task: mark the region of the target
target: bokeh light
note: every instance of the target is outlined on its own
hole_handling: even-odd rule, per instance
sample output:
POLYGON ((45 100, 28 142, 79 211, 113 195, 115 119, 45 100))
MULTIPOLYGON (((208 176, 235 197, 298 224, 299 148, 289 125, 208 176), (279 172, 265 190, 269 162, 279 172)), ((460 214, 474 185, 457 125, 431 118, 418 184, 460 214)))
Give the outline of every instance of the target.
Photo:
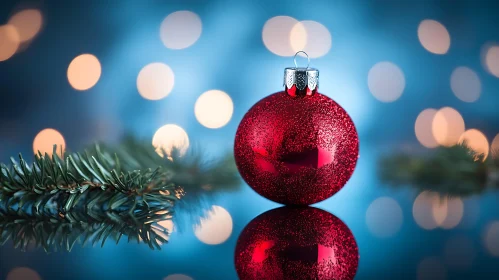
POLYGON ((293 47, 303 49, 306 44, 306 36, 303 25, 301 30, 297 30, 296 32, 301 32, 292 36, 291 31, 298 22, 296 19, 288 16, 277 16, 268 20, 264 25, 262 35, 263 42, 267 49, 273 53, 280 56, 293 56, 296 52, 293 47))
POLYGON ((160 36, 161 40, 166 47, 172 49, 184 49, 192 45, 200 38, 202 31, 202 23, 200 17, 196 14, 190 11, 178 11, 168 15, 163 21, 160 26, 160 36))
POLYGON ((449 33, 444 25, 437 21, 428 19, 425 19, 420 23, 417 31, 419 40, 423 47, 430 52, 436 54, 443 54, 447 53, 450 47, 450 37, 449 33))
POLYGON ((155 62, 157 63, 151 63, 142 68, 138 75, 137 80, 137 87, 138 91, 143 98, 150 100, 159 100, 169 95, 172 90, 174 86, 174 74, 171 68, 167 65, 163 63, 155 62))
POLYGON ((464 120, 461 115, 458 111, 450 107, 444 107, 439 110, 435 115, 432 122, 432 130, 433 136, 437 143, 441 145, 449 147, 457 144, 461 136, 465 130, 465 125, 464 120))
POLYGON ((233 223, 232 218, 228 211, 223 208, 219 206, 214 205, 207 214, 206 217, 201 220, 200 224, 194 227, 195 236, 203 243, 211 245, 215 245, 220 244, 226 241, 231 235, 233 228, 233 223))
POLYGON ((458 235, 451 238, 445 243, 444 252, 444 260, 448 267, 455 269, 461 270, 465 270, 471 268, 474 260, 476 256, 476 251, 472 239, 464 235, 458 235))
POLYGON ((57 145, 57 154, 62 157, 61 148, 64 153, 66 145, 64 138, 62 134, 56 130, 51 128, 47 128, 39 132, 34 139, 33 144, 33 150, 36 155, 40 151, 43 155, 47 154, 52 155, 53 153, 53 149, 54 145, 57 145))
POLYGON ((489 152, 489 143, 485 135, 480 131, 476 129, 469 129, 464 132, 461 136, 459 140, 459 144, 460 143, 466 142, 467 147, 468 146, 474 151, 478 154, 483 154, 484 156, 484 161, 487 157, 489 152))
POLYGON ((482 89, 481 81, 475 71, 467 67, 462 66, 457 68, 451 73, 450 84, 451 88, 456 97, 465 102, 473 102, 479 99, 482 89))
POLYGON ((390 62, 384 61, 376 64, 371 68, 368 74, 368 86, 370 90, 374 97, 383 102, 392 102, 398 99, 402 94, 404 90, 405 86, 405 78, 403 73, 401 69, 396 65, 390 62))
POLYGON ((36 9, 27 9, 19 12, 13 15, 10 19, 8 23, 15 27, 17 29, 21 42, 28 41, 32 39, 38 34, 42 27, 43 22, 43 18, 41 12, 36 9))
POLYGON ((497 134, 494 138, 491 145, 491 151, 494 158, 499 158, 499 134, 497 134))
POLYGON ((499 46, 495 45, 494 46, 490 46, 486 51, 484 60, 486 68, 487 68, 488 72, 495 76, 499 78, 499 46))
POLYGON ((0 26, 0 62, 8 59, 12 57, 16 52, 19 47, 20 41, 19 35, 15 27, 8 24, 0 26))
POLYGON ((232 100, 228 94, 222 91, 218 90, 211 90, 202 94, 197 100, 194 108, 196 119, 205 127, 214 129, 222 127, 227 124, 230 120, 232 116, 233 112, 233 104, 232 100))
POLYGON ((368 208, 366 214, 366 223, 371 233, 378 237, 385 238, 393 236, 398 233, 402 225, 403 221, 403 215, 402 210, 398 202, 391 198, 387 197, 382 197, 373 201, 368 208))
POLYGON ((37 272, 30 268, 26 267, 19 267, 12 269, 8 274, 5 280, 41 280, 40 276, 37 272))
POLYGON ((67 77, 70 84, 73 88, 80 91, 87 90, 93 87, 98 81, 101 75, 101 65, 98 59, 94 55, 90 54, 81 54, 72 60, 68 68, 67 73, 67 77))
POLYGON ((441 197, 435 194, 435 199, 432 200, 433 203, 432 208, 433 217, 435 221, 438 226, 444 229, 451 229, 457 226, 461 221, 463 216, 464 210, 464 204, 460 198, 455 198, 441 197))
POLYGON ((174 124, 167 124, 158 129, 153 136, 152 145, 156 148, 156 152, 163 157, 165 152, 167 157, 171 157, 173 148, 177 149, 180 155, 184 155, 189 147, 189 139, 187 134, 185 130, 179 126, 174 124))
POLYGON ((437 113, 437 109, 430 108, 422 111, 418 116, 415 123, 415 133, 416 137, 420 143, 424 146, 428 148, 434 148, 438 146, 438 144, 433 134, 433 122, 434 118, 437 113))
POLYGON ((163 279, 166 280, 192 280, 194 279, 186 275, 180 274, 172 274, 174 275, 170 275, 163 279))
POLYGON ((447 270, 444 265, 441 259, 437 257, 427 257, 420 262, 417 269, 417 280, 429 280, 427 279, 436 280, 443 280, 447 279, 447 270))
POLYGON ((490 254, 495 257, 499 257, 499 221, 491 221, 486 227, 484 238, 484 243, 485 247, 490 254))
MULTIPOLYGON (((304 51, 308 54, 310 58, 317 58, 326 55, 330 51, 332 44, 332 38, 330 33, 328 29, 323 25, 315 21, 306 20, 296 23, 291 30, 290 35, 290 43, 292 48, 295 53, 299 51, 304 51)), ((304 56, 301 52, 299 55, 304 56)))

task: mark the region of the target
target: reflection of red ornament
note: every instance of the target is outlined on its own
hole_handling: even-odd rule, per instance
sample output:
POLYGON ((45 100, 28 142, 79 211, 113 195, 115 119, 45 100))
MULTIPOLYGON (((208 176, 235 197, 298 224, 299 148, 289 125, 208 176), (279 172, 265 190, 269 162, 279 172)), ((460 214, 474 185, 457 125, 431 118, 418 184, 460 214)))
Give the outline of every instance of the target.
POLYGON ((243 118, 237 130, 234 148, 237 167, 244 180, 259 194, 274 201, 285 204, 308 205, 327 199, 341 189, 352 175, 358 158, 358 136, 353 122, 344 109, 330 98, 317 92, 318 82, 318 70, 310 68, 286 68, 285 77, 285 90, 271 95, 261 100, 252 107, 243 118))
POLYGON ((306 279, 326 280, 337 279, 345 280, 354 278, 357 270, 359 257, 357 244, 350 230, 340 219, 325 211, 310 207, 300 208, 282 207, 267 212, 253 219, 245 228, 238 238, 235 254, 235 264, 238 275, 241 280, 270 280, 291 279, 295 280, 306 279))

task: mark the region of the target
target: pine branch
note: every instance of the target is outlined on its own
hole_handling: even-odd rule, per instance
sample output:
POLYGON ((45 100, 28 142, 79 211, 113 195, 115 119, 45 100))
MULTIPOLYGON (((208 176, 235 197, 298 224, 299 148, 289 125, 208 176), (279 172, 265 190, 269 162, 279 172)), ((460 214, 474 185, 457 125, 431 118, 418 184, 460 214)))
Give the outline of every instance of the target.
POLYGON ((74 211, 84 211, 91 213, 102 211, 124 211, 131 213, 137 210, 173 205, 182 195, 181 188, 170 182, 170 176, 159 167, 152 171, 152 169, 128 171, 122 169, 120 160, 101 150, 98 145, 92 151, 83 153, 65 154, 62 159, 57 155, 55 146, 53 156, 38 154, 30 167, 20 154, 18 162, 11 157, 12 163, 10 167, 2 164, 0 178, 0 211, 12 214, 23 213, 37 216, 57 213, 65 214, 74 211))
POLYGON ((485 161, 483 154, 479 154, 475 152, 464 143, 450 147, 439 147, 433 153, 425 155, 420 155, 404 153, 392 155, 382 158, 379 165, 379 176, 382 181, 394 187, 406 186, 410 186, 420 191, 432 191, 443 195, 450 196, 464 197, 484 192, 487 188, 499 189, 499 166, 498 151, 494 151, 485 161))

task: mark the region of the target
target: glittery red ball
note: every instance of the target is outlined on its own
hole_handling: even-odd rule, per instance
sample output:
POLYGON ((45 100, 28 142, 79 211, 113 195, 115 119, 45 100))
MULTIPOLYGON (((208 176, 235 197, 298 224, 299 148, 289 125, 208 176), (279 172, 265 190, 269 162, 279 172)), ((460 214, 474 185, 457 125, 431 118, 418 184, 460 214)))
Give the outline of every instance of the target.
POLYGON ((238 239, 235 254, 235 264, 238 275, 241 280, 275 280, 286 279, 299 280, 303 279, 326 280, 340 280, 353 279, 357 270, 359 258, 358 249, 355 239, 348 227, 338 218, 326 211, 310 207, 296 208, 283 207, 271 210, 253 219, 244 229, 238 239))
POLYGON ((343 187, 352 175, 358 158, 358 136, 353 122, 344 109, 334 101, 326 96, 319 93, 310 96, 294 97, 283 91, 271 95, 261 100, 250 109, 241 121, 236 134, 234 149, 236 163, 239 171, 244 180, 259 194, 273 201, 290 205, 309 205, 329 198, 343 187))

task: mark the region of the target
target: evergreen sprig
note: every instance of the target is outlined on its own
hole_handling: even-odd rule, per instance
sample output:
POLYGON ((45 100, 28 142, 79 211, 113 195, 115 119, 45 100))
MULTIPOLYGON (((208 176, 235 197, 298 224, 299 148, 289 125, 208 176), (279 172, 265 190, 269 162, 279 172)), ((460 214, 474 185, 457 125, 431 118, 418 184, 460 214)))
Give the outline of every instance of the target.
POLYGON ((464 197, 481 193, 488 189, 499 189, 499 166, 498 151, 494 151, 485 159, 484 155, 476 152, 469 148, 465 142, 451 147, 440 147, 430 153, 424 154, 419 154, 401 153, 389 155, 381 159, 379 166, 379 176, 382 181, 394 187, 409 186, 416 188, 419 192, 426 191, 432 191, 447 196, 464 197))

